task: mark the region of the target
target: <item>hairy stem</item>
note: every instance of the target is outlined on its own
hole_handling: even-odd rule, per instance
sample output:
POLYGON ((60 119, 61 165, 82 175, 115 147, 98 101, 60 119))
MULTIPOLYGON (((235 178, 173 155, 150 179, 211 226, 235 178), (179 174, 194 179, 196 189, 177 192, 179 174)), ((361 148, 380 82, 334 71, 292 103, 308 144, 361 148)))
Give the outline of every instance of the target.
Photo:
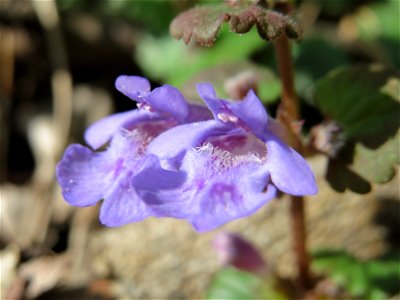
MULTIPOLYGON (((279 74, 282 86, 282 100, 277 114, 277 118, 286 129, 289 134, 289 142, 297 151, 302 152, 302 144, 299 135, 299 124, 300 116, 298 99, 295 92, 294 83, 294 75, 290 44, 287 36, 283 34, 275 40, 274 44, 279 74)), ((304 201, 303 197, 299 197, 291 196, 290 211, 292 221, 293 247, 295 252, 298 271, 298 280, 300 285, 305 289, 311 286, 310 265, 310 259, 306 247, 306 233, 305 224, 304 201)))
POLYGON ((286 120, 294 122, 299 120, 299 114, 298 101, 295 90, 294 85, 294 74, 292 61, 291 54, 291 49, 288 38, 284 33, 276 39, 274 43, 276 59, 282 86, 282 100, 280 109, 279 114, 284 114, 284 117, 286 120))

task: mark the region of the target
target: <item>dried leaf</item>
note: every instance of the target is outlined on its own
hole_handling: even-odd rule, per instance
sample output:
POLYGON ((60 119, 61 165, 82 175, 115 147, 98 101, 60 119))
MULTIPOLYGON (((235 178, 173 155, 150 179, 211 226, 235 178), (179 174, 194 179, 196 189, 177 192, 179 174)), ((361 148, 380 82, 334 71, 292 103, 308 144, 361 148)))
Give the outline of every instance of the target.
POLYGON ((37 237, 36 229, 32 220, 36 221, 37 217, 36 216, 40 213, 35 196, 35 191, 31 185, 18 186, 13 184, 8 183, 0 186, 0 192, 1 196, 0 201, 0 208, 1 228, 0 237, 7 242, 17 244, 22 249, 28 249, 37 237))
POLYGON ((10 297, 10 294, 16 294, 11 292, 15 281, 17 265, 19 261, 20 252, 19 248, 15 245, 11 244, 4 249, 0 253, 0 272, 1 276, 0 295, 7 295, 7 299, 13 299, 16 297, 10 297))
POLYGON ((36 259, 30 261, 22 265, 20 269, 20 277, 30 282, 25 295, 29 298, 34 298, 47 291, 53 288, 60 283, 66 274, 66 270, 70 263, 69 257, 65 255, 49 256, 43 256, 36 259))
POLYGON ((313 148, 331 158, 336 158, 339 152, 345 144, 345 140, 342 128, 335 122, 331 120, 329 120, 313 127, 311 131, 311 140, 310 142, 313 148))
POLYGON ((300 39, 302 34, 302 30, 299 24, 289 17, 275 11, 269 10, 257 5, 249 5, 245 6, 231 7, 221 4, 222 5, 204 6, 199 6, 182 13, 175 18, 170 26, 170 34, 177 39, 182 39, 187 45, 192 38, 198 43, 202 45, 209 46, 213 45, 219 33, 221 27, 224 22, 229 22, 229 26, 232 31, 239 34, 246 33, 255 25, 261 37, 266 40, 273 40, 283 33, 285 33, 291 38, 300 39))

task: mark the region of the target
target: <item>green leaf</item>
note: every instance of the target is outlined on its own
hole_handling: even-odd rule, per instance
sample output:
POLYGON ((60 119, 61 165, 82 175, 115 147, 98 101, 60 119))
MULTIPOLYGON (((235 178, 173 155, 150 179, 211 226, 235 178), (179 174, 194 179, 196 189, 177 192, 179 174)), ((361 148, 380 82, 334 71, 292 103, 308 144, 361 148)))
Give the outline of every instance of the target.
POLYGON ((330 161, 327 174, 327 179, 336 190, 343 191, 346 187, 356 192, 368 192, 368 181, 380 183, 386 182, 393 178, 394 174, 393 165, 399 162, 398 141, 398 131, 400 123, 399 113, 400 109, 400 82, 397 72, 377 65, 357 65, 359 66, 344 67, 334 70, 316 84, 315 101, 325 115, 333 120, 342 127, 348 146, 339 152, 338 156, 330 161), (352 174, 355 175, 351 181, 352 174))
POLYGON ((138 43, 135 55, 135 60, 149 77, 156 80, 162 80, 178 87, 180 87, 189 79, 206 69, 217 65, 243 61, 258 49, 262 47, 265 43, 259 39, 255 30, 250 31, 247 35, 238 36, 229 32, 225 27, 220 38, 213 48, 208 49, 191 47, 186 46, 173 40, 168 36, 157 38, 146 36, 138 43))
POLYGON ((319 0, 317 3, 321 6, 321 10, 323 14, 326 14, 330 16, 339 16, 343 14, 347 11, 348 11, 356 5, 357 5, 357 1, 339 0, 331 1, 319 0))
POLYGON ((128 20, 134 24, 142 27, 149 31, 153 32, 154 34, 165 33, 167 32, 169 24, 176 14, 176 9, 174 6, 172 1, 142 1, 120 0, 117 1, 113 0, 108 0, 106 1, 101 1, 96 5, 100 7, 102 12, 105 16, 110 16, 115 18, 128 20))
POLYGON ((278 286, 272 284, 272 278, 264 280, 257 276, 250 273, 231 268, 225 268, 216 273, 206 294, 206 299, 266 299, 283 300, 288 298, 280 291, 278 286))
POLYGON ((307 73, 314 80, 321 77, 329 71, 336 67, 345 65, 349 62, 349 58, 345 52, 332 42, 327 39, 320 36, 315 35, 310 37, 306 37, 301 43, 292 45, 296 48, 295 55, 295 59, 296 71, 300 71, 302 73, 307 73))
POLYGON ((400 255, 396 252, 391 252, 380 258, 368 261, 361 261, 344 251, 338 250, 322 250, 313 254, 313 267, 316 271, 326 273, 334 281, 339 285, 345 288, 352 296, 361 297, 365 299, 377 300, 384 299, 391 295, 398 293, 400 289, 398 282, 400 282, 400 255))
MULTIPOLYGON (((400 10, 400 2, 397 0, 387 0, 385 1, 373 1, 360 7, 350 14, 343 17, 339 29, 339 34, 344 36, 348 39, 353 40, 355 44, 361 44, 364 52, 375 60, 377 59, 385 64, 400 67, 400 57, 399 53, 400 45, 400 32, 399 28, 400 10)), ((329 2, 337 2, 335 1, 326 1, 329 2)))
POLYGON ((347 22, 348 26, 353 26, 353 28, 362 40, 369 41, 380 37, 394 40, 398 42, 400 37, 400 34, 398 21, 400 14, 400 2, 396 0, 391 0, 374 3, 371 5, 361 7, 353 14, 347 17, 347 22))
POLYGON ((399 91, 400 85, 400 81, 397 72, 377 65, 360 65, 355 66, 340 68, 329 73, 328 76, 318 82, 315 96, 317 105, 322 109, 322 111, 335 120, 344 128, 346 136, 350 139, 357 140, 362 138, 377 137, 384 137, 393 136, 396 132, 399 126, 399 119, 398 117, 400 97, 399 93, 392 92, 396 90, 399 91))
POLYGON ((207 69, 199 73, 195 76, 191 78, 183 85, 181 89, 183 93, 188 99, 200 101, 200 98, 195 88, 195 85, 200 82, 211 82, 216 90, 220 98, 239 99, 244 97, 243 93, 234 92, 242 87, 245 91, 247 93, 248 88, 252 88, 257 94, 264 104, 270 104, 278 100, 280 94, 281 88, 280 82, 276 75, 270 69, 245 61, 240 62, 228 63, 218 65, 207 69))
POLYGON ((262 284, 262 281, 256 276, 246 272, 241 271, 231 268, 226 268, 228 269, 223 269, 216 274, 207 293, 206 299, 257 299, 257 295, 262 284))
POLYGON ((349 58, 347 54, 340 48, 328 39, 315 35, 305 37, 302 43, 294 44, 296 79, 296 91, 299 96, 311 104, 312 103, 316 80, 321 77, 334 68, 348 64, 349 58))
POLYGON ((399 143, 400 137, 398 133, 394 138, 390 138, 382 145, 376 149, 371 149, 360 143, 356 144, 353 165, 353 169, 358 171, 364 175, 368 179, 377 183, 382 183, 390 181, 393 177, 395 173, 394 164, 399 163, 399 143))
MULTIPOLYGON (((342 161, 342 157, 340 155, 338 158, 329 160, 326 175, 326 177, 332 188, 339 192, 344 192, 347 188, 356 193, 363 194, 370 192, 371 186, 369 182, 361 176, 355 172, 342 161)), ((343 155, 343 152, 340 154, 343 155)))

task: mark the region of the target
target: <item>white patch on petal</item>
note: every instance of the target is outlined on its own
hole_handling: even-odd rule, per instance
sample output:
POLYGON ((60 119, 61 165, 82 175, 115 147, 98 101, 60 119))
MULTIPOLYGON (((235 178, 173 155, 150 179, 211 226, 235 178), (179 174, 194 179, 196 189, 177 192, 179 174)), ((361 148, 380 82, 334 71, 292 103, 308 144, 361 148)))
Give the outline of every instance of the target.
POLYGON ((124 152, 128 150, 129 156, 136 155, 143 155, 146 151, 148 145, 154 138, 154 136, 147 134, 147 133, 137 129, 131 130, 122 129, 123 135, 123 137, 127 139, 127 145, 129 145, 129 149, 124 149, 124 152))
MULTIPOLYGON (((177 124, 175 121, 167 120, 162 120, 160 121, 151 121, 141 122, 137 124, 134 124, 133 128, 129 129, 121 128, 122 134, 122 138, 127 140, 124 144, 130 144, 130 149, 126 149, 130 156, 135 155, 142 155, 147 152, 147 148, 151 141, 159 135, 177 124)), ((121 136, 119 139, 121 140, 121 136)))
POLYGON ((260 164, 260 165, 264 162, 264 158, 260 156, 257 152, 249 152, 245 154, 235 154, 227 150, 216 147, 210 143, 205 143, 199 147, 195 149, 197 153, 208 158, 208 169, 213 171, 213 173, 224 173, 233 167, 236 167, 242 164, 253 163, 260 164))

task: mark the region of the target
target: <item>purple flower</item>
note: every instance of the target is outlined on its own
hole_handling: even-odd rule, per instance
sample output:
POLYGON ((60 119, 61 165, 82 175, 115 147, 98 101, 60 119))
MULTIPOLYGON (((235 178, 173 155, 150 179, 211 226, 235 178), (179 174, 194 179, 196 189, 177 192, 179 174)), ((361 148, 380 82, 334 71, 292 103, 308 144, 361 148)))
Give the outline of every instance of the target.
POLYGON ((222 231, 215 235, 213 242, 214 249, 216 250, 219 261, 222 265, 228 266, 230 265, 242 270, 261 276, 267 273, 268 267, 260 252, 256 249, 254 245, 238 234, 222 231))
POLYGON ((132 183, 134 178, 141 170, 150 168, 156 170, 158 178, 148 178, 158 181, 159 187, 170 188, 180 185, 183 179, 182 173, 173 172, 173 176, 170 175, 171 171, 163 170, 155 156, 146 154, 147 145, 161 133, 177 125, 189 122, 204 120, 210 117, 209 111, 203 106, 188 103, 177 89, 171 86, 165 85, 150 92, 150 85, 147 79, 134 76, 120 76, 116 81, 116 88, 130 98, 137 101, 139 109, 112 115, 101 120, 89 127, 85 133, 85 140, 93 149, 97 149, 111 141, 109 145, 105 151, 95 152, 86 147, 76 144, 69 146, 57 167, 57 177, 62 189, 63 195, 67 202, 76 206, 88 206, 93 205, 101 199, 105 199, 100 212, 100 221, 109 226, 117 226, 144 219, 149 216, 165 216, 164 211, 168 211, 168 203, 157 205, 153 203, 154 209, 139 197, 132 183))
POLYGON ((198 84, 198 92, 214 115, 214 120, 198 122, 176 126, 156 137, 147 147, 147 152, 156 156, 162 161, 162 165, 170 169, 175 168, 180 171, 169 174, 173 177, 184 172, 186 179, 179 185, 169 188, 158 187, 156 183, 149 185, 146 171, 133 178, 133 184, 144 201, 150 201, 168 206, 170 216, 187 219, 199 232, 211 230, 231 220, 247 216, 255 212, 268 201, 276 196, 277 190, 293 195, 309 195, 318 192, 314 176, 307 162, 294 150, 288 146, 277 137, 268 121, 268 116, 261 102, 251 90, 241 102, 233 102, 217 98, 211 84, 198 84), (173 203, 177 204, 173 210, 173 203))

